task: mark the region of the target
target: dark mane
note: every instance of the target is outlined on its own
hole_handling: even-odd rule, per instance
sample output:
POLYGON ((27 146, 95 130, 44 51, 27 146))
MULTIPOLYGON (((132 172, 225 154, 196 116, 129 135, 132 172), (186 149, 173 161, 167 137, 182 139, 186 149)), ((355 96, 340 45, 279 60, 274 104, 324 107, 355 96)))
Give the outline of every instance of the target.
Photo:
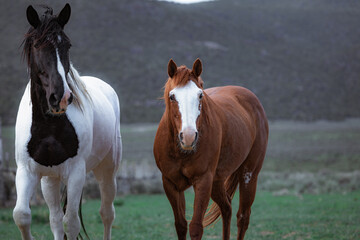
POLYGON ((66 36, 57 20, 56 15, 53 15, 53 9, 48 6, 44 5, 38 5, 45 9, 45 11, 41 18, 41 24, 37 28, 31 27, 25 35, 22 45, 23 45, 23 58, 26 58, 27 63, 30 68, 31 52, 32 45, 36 48, 43 48, 49 46, 51 43, 54 47, 58 45, 58 36, 61 36, 62 43, 70 45, 70 39, 66 36))

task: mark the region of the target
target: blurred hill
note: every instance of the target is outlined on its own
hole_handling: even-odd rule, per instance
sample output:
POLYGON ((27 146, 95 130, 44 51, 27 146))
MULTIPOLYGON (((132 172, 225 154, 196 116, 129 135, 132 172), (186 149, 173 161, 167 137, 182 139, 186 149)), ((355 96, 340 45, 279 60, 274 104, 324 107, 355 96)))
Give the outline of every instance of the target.
MULTIPOLYGON (((72 15, 65 31, 72 41, 71 60, 82 75, 91 75, 99 77, 108 82, 115 88, 120 98, 122 110, 122 122, 157 122, 161 117, 164 107, 161 99, 163 86, 167 78, 167 62, 172 57, 178 65, 186 64, 189 68, 198 56, 203 60, 203 78, 206 88, 221 85, 241 85, 250 89, 260 98, 270 119, 289 119, 304 120, 327 119, 336 120, 351 117, 360 117, 360 2, 356 0, 343 1, 331 0, 290 0, 222 0, 199 4, 183 5, 147 0, 135 0, 81 1, 71 0, 72 15)), ((19 101, 28 80, 25 63, 21 61, 21 43, 28 28, 25 12, 28 4, 46 3, 53 7, 56 14, 64 7, 65 1, 17 1, 1 0, 0 23, 0 116, 6 124, 14 124, 19 101)), ((35 6, 40 13, 42 8, 35 6)))

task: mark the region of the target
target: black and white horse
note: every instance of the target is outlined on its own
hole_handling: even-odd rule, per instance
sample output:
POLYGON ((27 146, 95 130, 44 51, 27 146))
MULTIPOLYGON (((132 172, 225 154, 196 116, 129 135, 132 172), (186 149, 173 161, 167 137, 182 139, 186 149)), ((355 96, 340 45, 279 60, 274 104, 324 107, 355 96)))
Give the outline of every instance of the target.
POLYGON ((80 222, 78 214, 79 204, 87 172, 92 170, 99 184, 102 198, 100 212, 104 226, 104 239, 111 239, 111 228, 115 215, 113 203, 116 193, 116 175, 121 159, 122 145, 120 131, 120 109, 117 94, 109 85, 97 78, 80 76, 71 63, 69 57, 70 41, 63 31, 64 26, 68 21, 72 10, 67 3, 57 16, 52 14, 52 9, 47 7, 45 13, 40 17, 32 6, 27 7, 27 18, 31 26, 24 39, 24 53, 27 60, 30 79, 20 103, 16 123, 16 160, 17 166, 16 181, 17 199, 13 214, 14 220, 21 232, 23 239, 32 239, 30 228, 31 220, 30 200, 40 180, 43 194, 50 211, 50 226, 56 240, 64 239, 64 232, 69 240, 76 239, 80 231, 80 222), (60 204, 60 185, 62 181, 67 187, 67 207, 64 215, 60 204))

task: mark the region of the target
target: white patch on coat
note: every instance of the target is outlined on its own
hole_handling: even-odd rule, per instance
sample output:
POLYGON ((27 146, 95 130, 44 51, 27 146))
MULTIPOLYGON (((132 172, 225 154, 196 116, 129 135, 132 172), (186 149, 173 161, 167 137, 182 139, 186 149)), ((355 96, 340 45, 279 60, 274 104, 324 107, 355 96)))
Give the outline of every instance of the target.
POLYGON ((181 131, 189 127, 192 129, 197 131, 196 126, 196 120, 200 114, 200 110, 199 106, 200 102, 199 97, 202 92, 203 92, 193 81, 189 81, 185 86, 181 87, 177 87, 170 91, 169 95, 174 95, 177 102, 178 102, 179 112, 180 110, 182 124, 181 131))
POLYGON ((66 79, 65 72, 64 68, 62 64, 59 56, 58 49, 56 49, 57 63, 57 69, 63 81, 64 87, 64 95, 67 92, 71 92, 66 79))
POLYGON ((252 176, 252 172, 246 172, 244 175, 244 180, 245 184, 248 184, 250 181, 252 176))

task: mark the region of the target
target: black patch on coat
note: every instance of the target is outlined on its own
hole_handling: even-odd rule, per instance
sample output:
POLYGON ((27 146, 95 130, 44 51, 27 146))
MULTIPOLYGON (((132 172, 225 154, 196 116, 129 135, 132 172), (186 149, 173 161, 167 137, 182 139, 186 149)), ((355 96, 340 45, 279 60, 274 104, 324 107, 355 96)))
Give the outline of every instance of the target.
POLYGON ((56 115, 50 114, 46 98, 46 94, 42 87, 36 83, 34 75, 31 81, 31 90, 32 112, 31 138, 27 146, 29 154, 35 161, 44 166, 54 166, 61 164, 69 158, 76 156, 78 151, 79 143, 77 135, 73 126, 69 120, 66 114, 56 115))
POLYGON ((61 164, 69 158, 76 156, 78 151, 79 143, 75 130, 71 123, 67 118, 66 114, 59 116, 53 116, 49 115, 45 117, 44 121, 36 121, 33 114, 33 122, 31 128, 31 134, 32 136, 27 146, 30 156, 38 163, 45 166, 55 166, 61 164))

